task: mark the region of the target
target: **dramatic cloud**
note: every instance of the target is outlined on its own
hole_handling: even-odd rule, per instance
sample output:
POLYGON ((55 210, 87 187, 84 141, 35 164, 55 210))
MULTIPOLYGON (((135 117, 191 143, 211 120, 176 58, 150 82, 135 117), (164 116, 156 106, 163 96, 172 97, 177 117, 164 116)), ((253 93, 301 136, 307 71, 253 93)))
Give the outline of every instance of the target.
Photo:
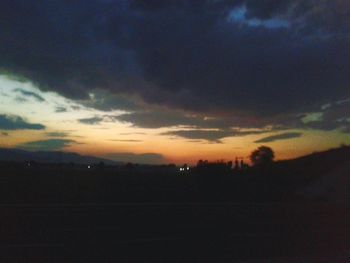
POLYGON ((132 123, 135 127, 150 128, 158 128, 176 126, 193 126, 205 128, 213 128, 220 127, 228 125, 220 120, 211 119, 207 119, 203 117, 187 114, 183 112, 164 110, 143 111, 131 113, 124 114, 114 117, 117 121, 132 123))
POLYGON ((287 132, 289 133, 284 133, 270 136, 266 137, 260 139, 255 141, 255 143, 267 143, 282 140, 286 140, 294 138, 298 138, 302 136, 302 133, 296 132, 287 132))
POLYGON ((9 115, 0 114, 0 129, 5 130, 22 130, 26 129, 33 130, 40 130, 45 129, 45 126, 41 124, 37 124, 29 123, 19 116, 9 115))
MULTIPOLYGON (((156 8, 147 9, 136 29, 138 33, 137 49, 147 78, 158 85, 154 90, 145 90, 144 97, 149 101, 195 110, 215 110, 219 109, 252 111, 256 114, 272 114, 289 111, 294 111, 326 99, 339 97, 349 93, 345 87, 349 86, 349 81, 343 69, 349 64, 349 41, 345 34, 334 31, 326 32, 328 18, 324 23, 311 15, 316 8, 320 17, 332 16, 334 20, 338 20, 335 14, 328 14, 329 5, 334 6, 330 1, 308 1, 303 9, 299 1, 289 1, 285 4, 272 4, 265 1, 246 1, 248 17, 256 16, 260 19, 282 16, 290 20, 290 27, 280 29, 243 25, 223 18, 229 10, 242 6, 243 1, 231 1, 235 6, 223 7, 218 10, 207 4, 192 5, 190 0, 178 5, 160 5, 156 8), (259 12, 266 9, 272 13, 259 12), (288 10, 293 7, 293 12, 288 10)), ((341 9, 335 6, 336 12, 341 9)))
MULTIPOLYGON (((200 129, 208 129, 212 128, 219 129, 227 129, 233 127, 262 129, 268 126, 273 127, 276 129, 286 128, 287 126, 284 119, 278 118, 255 118, 245 114, 236 114, 232 116, 219 115, 214 117, 208 116, 201 114, 194 114, 188 112, 157 108, 152 110, 139 111, 135 112, 122 114, 117 116, 110 116, 111 119, 117 120, 122 122, 131 123, 133 126, 143 128, 151 128, 149 129, 168 127, 181 126, 185 126, 200 129)), ((288 125, 291 125, 291 121, 296 122, 300 120, 291 116, 288 119, 288 125)))
POLYGON ((145 153, 141 154, 127 153, 111 153, 106 155, 105 154, 105 158, 120 162, 123 162, 128 163, 126 162, 145 164, 161 164, 166 162, 164 161, 166 161, 162 155, 154 153, 145 153))
POLYGON ((18 145, 17 144, 17 148, 21 148, 26 150, 37 151, 49 151, 60 150, 73 143, 75 143, 76 142, 72 140, 60 139, 51 139, 47 140, 42 140, 29 142, 18 145))
POLYGON ((271 117, 281 113, 304 112, 322 103, 350 97, 350 22, 350 3, 346 0, 292 0, 280 1, 238 0, 200 1, 187 0, 173 1, 109 1, 105 0, 49 1, 38 2, 34 1, 4 0, 1 4, 0 15, 2 30, 0 38, 0 68, 25 77, 39 84, 42 89, 53 90, 72 98, 89 101, 91 92, 103 94, 90 104, 97 108, 134 110, 144 102, 194 112, 217 114, 224 112, 234 114, 243 112, 252 116, 271 117), (125 100, 130 95, 135 99, 125 100))

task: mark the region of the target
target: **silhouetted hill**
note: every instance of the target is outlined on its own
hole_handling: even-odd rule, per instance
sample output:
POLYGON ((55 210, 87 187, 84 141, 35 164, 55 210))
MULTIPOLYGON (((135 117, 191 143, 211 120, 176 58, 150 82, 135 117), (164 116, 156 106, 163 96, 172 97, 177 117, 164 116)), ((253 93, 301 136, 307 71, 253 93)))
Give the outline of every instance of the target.
POLYGON ((300 158, 300 162, 307 162, 308 166, 307 170, 313 171, 313 176, 316 177, 311 183, 303 187, 299 190, 300 194, 308 198, 319 199, 330 201, 343 202, 350 202, 350 147, 340 147, 342 148, 334 149, 320 153, 316 153, 307 158, 300 158))
MULTIPOLYGON (((178 171, 175 166, 147 166, 137 165, 111 166, 107 169, 88 169, 84 166, 77 169, 68 165, 62 166, 58 169, 54 166, 30 166, 4 165, 1 179, 5 182, 3 192, 3 199, 15 197, 15 201, 31 199, 38 200, 38 192, 50 189, 49 185, 52 185, 50 193, 56 201, 55 193, 62 194, 62 188, 64 184, 66 201, 104 202, 133 201, 138 202, 147 200, 152 202, 185 201, 211 201, 260 202, 280 202, 298 200, 346 200, 350 200, 350 147, 343 147, 322 152, 316 153, 291 160, 280 161, 261 167, 251 167, 238 171, 225 169, 215 166, 211 169, 204 169, 192 168, 184 173, 178 171), (23 184, 24 189, 18 190, 18 182, 24 179, 31 183, 33 187, 23 184), (52 179, 54 175, 59 175, 55 184, 52 179), (39 185, 45 185, 42 189, 39 185)), ((106 164, 114 162, 104 159, 71 153, 53 152, 31 152, 20 150, 0 149, 0 161, 26 161, 31 160, 41 163, 98 163, 103 160, 106 164)))
POLYGON ((66 163, 87 164, 103 162, 106 164, 117 164, 119 163, 106 159, 90 156, 85 156, 74 153, 54 151, 44 151, 32 152, 23 150, 15 149, 6 149, 2 148, 0 151, 0 161, 12 162, 16 162, 33 161, 41 163, 66 163))
MULTIPOLYGON (((251 167, 238 172, 228 171, 219 164, 211 166, 208 173, 200 169, 191 169, 183 173, 172 167, 129 165, 89 169, 85 166, 55 165, 5 165, 0 168, 0 205, 2 231, 0 237, 0 244, 29 246, 28 253, 44 251, 55 243, 66 251, 79 254, 76 259, 68 262, 92 262, 134 262, 185 262, 184 258, 173 258, 182 250, 194 257, 188 262, 299 262, 302 255, 307 254, 306 262, 341 262, 334 259, 333 252, 338 250, 342 260, 350 243, 349 213, 350 173, 350 147, 344 147, 289 160, 276 162, 263 167, 251 167), (309 255, 318 255, 324 261, 312 260, 309 255), (298 255, 292 260, 284 260, 282 256, 298 255), (145 260, 145 255, 149 255, 149 260, 145 260), (269 261, 268 257, 277 257, 269 261)), ((2 149, 0 153, 0 158, 23 160, 33 159, 34 154, 41 162, 70 160, 96 162, 101 159, 65 153, 34 153, 23 151, 2 149)), ((22 260, 10 261, 0 255, 0 262, 30 262, 22 260)), ((55 259, 58 251, 54 248, 47 253, 55 259)), ((32 262, 54 262, 50 259, 41 261, 29 260, 32 262)), ((15 254, 23 255, 22 250, 15 254)))
MULTIPOLYGON (((293 189, 299 195, 309 198, 315 198, 325 200, 341 201, 350 200, 350 147, 344 146, 345 147, 336 148, 321 152, 317 152, 291 160, 281 161, 275 163, 267 172, 270 176, 269 180, 270 184, 276 184, 284 190, 289 189, 293 189)), ((263 171, 256 171, 260 175, 263 171)))
POLYGON ((304 156, 294 159, 290 160, 280 161, 280 163, 288 164, 290 166, 299 166, 304 167, 307 165, 310 169, 310 166, 314 167, 315 166, 325 168, 325 166, 332 168, 335 166, 339 165, 341 163, 348 162, 350 159, 350 147, 348 146, 345 146, 341 147, 327 150, 322 152, 315 152, 309 155, 304 156))
POLYGON ((279 161, 274 164, 274 168, 279 172, 286 173, 286 175, 290 174, 294 175, 298 175, 299 179, 303 178, 306 179, 314 179, 329 173, 337 169, 341 166, 349 164, 350 160, 350 147, 344 146, 345 147, 336 148, 321 152, 317 152, 291 160, 279 161))

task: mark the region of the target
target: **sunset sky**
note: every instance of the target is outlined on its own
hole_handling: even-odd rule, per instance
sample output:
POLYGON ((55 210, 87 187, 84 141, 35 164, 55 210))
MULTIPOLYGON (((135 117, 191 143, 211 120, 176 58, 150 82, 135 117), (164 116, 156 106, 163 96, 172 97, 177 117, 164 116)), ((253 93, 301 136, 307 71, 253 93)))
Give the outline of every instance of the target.
POLYGON ((350 1, 344 0, 208 0, 204 1, 176 0, 163 1, 113 0, 36 1, 1 0, 0 8, 0 147, 23 149, 33 151, 66 151, 118 160, 145 163, 195 163, 198 159, 219 160, 232 160, 236 157, 248 158, 251 151, 261 145, 268 145, 274 149, 277 159, 286 159, 350 143, 350 1))

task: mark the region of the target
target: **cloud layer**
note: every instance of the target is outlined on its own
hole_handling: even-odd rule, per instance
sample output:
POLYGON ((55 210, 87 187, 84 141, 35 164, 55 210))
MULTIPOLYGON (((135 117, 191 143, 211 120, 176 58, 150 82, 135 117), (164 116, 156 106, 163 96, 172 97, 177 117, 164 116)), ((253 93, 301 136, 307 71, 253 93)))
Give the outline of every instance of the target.
POLYGON ((30 123, 25 120, 21 117, 20 116, 8 115, 0 114, 0 130, 22 130, 26 129, 31 130, 40 130, 45 129, 45 126, 41 124, 30 123))
POLYGON ((45 99, 43 97, 36 93, 29 91, 27 91, 23 89, 17 89, 14 91, 20 94, 24 97, 29 97, 33 98, 38 101, 41 102, 45 101, 45 99))
POLYGON ((37 151, 53 151, 60 150, 75 142, 73 140, 63 139, 47 139, 49 140, 45 140, 33 141, 17 145, 18 148, 21 148, 26 150, 37 151))
POLYGON ((101 94, 111 94, 111 99, 99 100, 94 104, 100 108, 112 108, 135 109, 134 101, 123 101, 120 97, 130 96, 146 103, 195 112, 207 112, 215 115, 244 113, 252 116, 271 117, 279 114, 303 111, 321 103, 350 97, 350 22, 350 3, 346 0, 297 0, 275 1, 241 0, 197 1, 186 0, 174 1, 118 1, 106 0, 48 1, 38 2, 34 1, 4 0, 1 5, 0 16, 2 23, 2 33, 0 37, 0 68, 28 78, 39 84, 42 89, 49 89, 79 100, 88 99, 91 91, 101 90, 101 94))
POLYGON ((270 136, 266 137, 260 139, 255 141, 255 143, 266 143, 273 142, 281 140, 286 140, 294 138, 298 138, 302 136, 302 133, 296 132, 287 132, 289 133, 284 133, 270 136))
POLYGON ((179 130, 171 131, 163 133, 163 135, 167 135, 180 137, 193 140, 205 140, 210 142, 221 143, 221 139, 228 137, 243 136, 258 134, 264 133, 268 131, 266 130, 257 130, 245 131, 232 129, 210 130, 197 129, 193 129, 191 130, 179 130))

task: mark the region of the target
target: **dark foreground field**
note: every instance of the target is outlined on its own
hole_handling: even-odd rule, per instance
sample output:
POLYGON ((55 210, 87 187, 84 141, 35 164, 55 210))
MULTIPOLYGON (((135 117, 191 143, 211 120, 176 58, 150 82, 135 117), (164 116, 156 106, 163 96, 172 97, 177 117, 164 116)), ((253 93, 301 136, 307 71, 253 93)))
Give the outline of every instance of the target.
POLYGON ((277 163, 274 169, 262 172, 252 171, 246 174, 205 176, 196 173, 183 175, 176 172, 163 173, 140 173, 131 170, 121 171, 113 168, 89 169, 66 167, 44 167, 2 166, 0 178, 0 262, 170 262, 350 262, 350 177, 350 166, 348 161, 333 167, 325 162, 315 161, 316 170, 309 169, 306 176, 301 171, 306 160, 302 159, 302 166, 288 166, 287 170, 277 163))
POLYGON ((62 204, 40 205, 33 204, 1 205, 0 262, 350 262, 350 232, 349 225, 350 213, 349 207, 336 207, 332 204, 317 204, 301 205, 269 203, 256 205, 247 203, 238 204, 210 203, 151 203, 121 203, 117 204, 62 204))

